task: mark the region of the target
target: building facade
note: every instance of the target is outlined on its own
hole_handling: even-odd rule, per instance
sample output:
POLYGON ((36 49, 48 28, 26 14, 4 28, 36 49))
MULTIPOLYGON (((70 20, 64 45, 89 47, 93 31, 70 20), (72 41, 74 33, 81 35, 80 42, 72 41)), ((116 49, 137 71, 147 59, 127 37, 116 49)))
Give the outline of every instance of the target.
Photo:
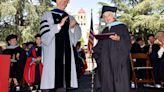
POLYGON ((79 24, 82 30, 82 38, 81 38, 83 42, 82 45, 87 45, 88 41, 89 28, 87 24, 87 19, 86 12, 82 7, 77 13, 75 16, 75 18, 79 24))

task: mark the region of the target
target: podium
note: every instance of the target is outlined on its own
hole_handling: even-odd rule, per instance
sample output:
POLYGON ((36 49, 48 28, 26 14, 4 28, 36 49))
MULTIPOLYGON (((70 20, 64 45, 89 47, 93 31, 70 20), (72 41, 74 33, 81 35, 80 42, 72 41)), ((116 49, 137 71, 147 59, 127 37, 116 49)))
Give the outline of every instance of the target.
POLYGON ((9 86, 8 87, 9 83, 8 85, 9 81, 9 76, 10 62, 10 55, 0 55, 0 92, 9 92, 9 88, 8 90, 9 86))

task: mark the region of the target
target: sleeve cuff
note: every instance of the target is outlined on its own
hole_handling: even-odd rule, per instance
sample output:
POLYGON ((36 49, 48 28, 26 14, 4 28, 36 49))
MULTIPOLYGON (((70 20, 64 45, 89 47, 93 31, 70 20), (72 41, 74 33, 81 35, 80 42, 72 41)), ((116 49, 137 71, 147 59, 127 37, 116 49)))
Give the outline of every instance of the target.
POLYGON ((160 50, 158 52, 158 58, 161 58, 164 52, 164 48, 160 48, 160 50))
POLYGON ((62 29, 61 28, 59 24, 57 24, 57 25, 58 30, 62 29))
POLYGON ((76 28, 71 28, 71 32, 74 33, 75 29, 76 28))

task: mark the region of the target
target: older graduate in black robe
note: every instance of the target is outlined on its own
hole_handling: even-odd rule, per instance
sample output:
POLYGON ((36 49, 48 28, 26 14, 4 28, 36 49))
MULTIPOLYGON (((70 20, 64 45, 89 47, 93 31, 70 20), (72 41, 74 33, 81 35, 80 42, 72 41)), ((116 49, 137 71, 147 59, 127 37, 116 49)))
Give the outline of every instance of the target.
POLYGON ((112 33, 108 38, 104 37, 106 39, 99 39, 97 44, 93 49, 93 56, 96 60, 97 64, 97 68, 95 78, 95 82, 96 92, 129 92, 129 82, 128 69, 129 61, 128 61, 130 50, 131 45, 130 44, 130 37, 127 26, 126 25, 122 23, 117 21, 115 18, 115 13, 117 9, 116 7, 105 6, 104 5, 102 9, 102 13, 101 17, 103 18, 107 25, 102 32, 103 33, 112 33))

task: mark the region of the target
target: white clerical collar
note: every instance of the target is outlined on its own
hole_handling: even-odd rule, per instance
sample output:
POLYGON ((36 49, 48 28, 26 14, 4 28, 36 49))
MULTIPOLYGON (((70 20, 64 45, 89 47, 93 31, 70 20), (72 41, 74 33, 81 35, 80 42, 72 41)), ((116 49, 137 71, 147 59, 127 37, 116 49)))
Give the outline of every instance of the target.
POLYGON ((164 53, 164 48, 162 47, 161 47, 158 52, 158 58, 161 58, 164 53))

